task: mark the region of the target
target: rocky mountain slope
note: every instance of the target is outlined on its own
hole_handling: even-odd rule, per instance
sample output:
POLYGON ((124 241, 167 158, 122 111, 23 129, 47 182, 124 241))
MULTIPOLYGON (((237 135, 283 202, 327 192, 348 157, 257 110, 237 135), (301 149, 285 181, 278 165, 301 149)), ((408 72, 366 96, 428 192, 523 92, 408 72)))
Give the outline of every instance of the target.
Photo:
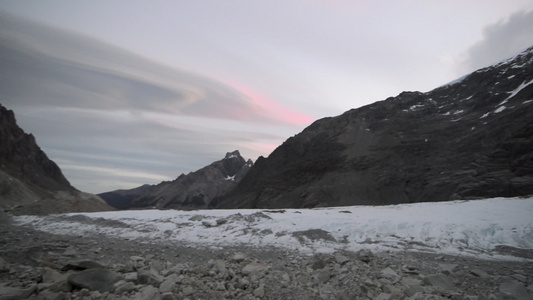
POLYGON ((143 196, 151 191, 155 188, 155 185, 144 184, 144 185, 131 189, 121 189, 108 192, 102 193, 98 195, 103 199, 110 205, 120 210, 129 208, 133 200, 142 196, 143 196))
POLYGON ((38 214, 83 211, 99 211, 112 209, 101 199, 94 195, 83 193, 75 189, 63 175, 59 167, 52 161, 46 155, 37 144, 33 135, 26 133, 18 126, 13 112, 0 105, 0 208, 4 210, 10 210, 16 213, 23 213, 38 214))
POLYGON ((342 115, 318 120, 297 135, 288 139, 267 158, 260 157, 247 175, 233 191, 214 202, 213 206, 221 208, 269 208, 335 206, 365 204, 374 205, 503 196, 516 196, 533 194, 533 46, 513 58, 475 72, 461 79, 426 93, 407 92, 370 105, 348 111, 342 115))
POLYGON ((126 190, 119 190, 98 194, 111 205, 119 209, 138 208, 150 208, 155 207, 160 209, 179 208, 204 208, 208 206, 212 200, 225 194, 236 186, 248 172, 253 163, 251 160, 246 161, 240 154, 238 150, 232 152, 228 152, 224 158, 209 165, 197 171, 181 175, 173 181, 163 182, 155 186, 145 185, 134 189, 126 190))

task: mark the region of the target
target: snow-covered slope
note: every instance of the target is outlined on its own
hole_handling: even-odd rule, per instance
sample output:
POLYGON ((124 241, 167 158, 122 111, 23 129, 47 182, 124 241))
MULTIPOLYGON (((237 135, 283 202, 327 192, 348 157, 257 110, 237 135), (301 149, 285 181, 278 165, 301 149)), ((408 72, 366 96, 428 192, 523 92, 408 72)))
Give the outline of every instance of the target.
POLYGON ((301 251, 305 253, 330 252, 341 249, 355 251, 362 249, 382 250, 416 250, 452 254, 500 257, 496 249, 502 246, 517 250, 533 250, 533 197, 527 198, 496 198, 483 200, 409 204, 386 206, 361 206, 313 209, 264 210, 198 210, 194 211, 154 210, 65 214, 44 217, 34 216, 21 216, 14 219, 20 224, 31 225, 40 230, 53 233, 80 235, 103 234, 150 243, 160 243, 177 242, 195 247, 220 247, 247 246, 265 248, 271 247, 301 251))

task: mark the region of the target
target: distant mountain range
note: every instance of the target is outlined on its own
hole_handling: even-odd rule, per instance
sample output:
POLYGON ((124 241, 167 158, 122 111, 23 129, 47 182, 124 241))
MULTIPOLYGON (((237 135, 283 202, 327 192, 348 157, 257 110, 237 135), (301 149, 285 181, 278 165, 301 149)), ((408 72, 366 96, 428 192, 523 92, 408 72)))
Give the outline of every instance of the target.
POLYGON ((0 209, 17 214, 41 214, 67 212, 111 210, 110 205, 118 209, 147 208, 170 209, 225 208, 304 208, 353 205, 378 205, 479 198, 524 196, 533 194, 533 47, 512 58, 472 73, 456 81, 427 92, 404 92, 397 96, 346 112, 339 116, 320 119, 295 136, 288 139, 266 158, 260 156, 254 165, 251 160, 246 161, 238 151, 227 153, 224 158, 196 171, 156 185, 144 185, 134 189, 110 191, 97 196, 80 192, 72 187, 59 168, 37 145, 34 137, 18 127, 13 112, 0 105, 0 209))
POLYGON ((240 154, 238 150, 232 152, 228 152, 224 158, 194 172, 181 175, 173 181, 162 182, 156 185, 144 185, 134 189, 124 190, 119 190, 98 194, 109 204, 119 209, 142 208, 174 209, 195 208, 205 208, 211 205, 211 201, 216 198, 224 195, 235 187, 249 171, 253 164, 251 160, 245 160, 240 154))
POLYGON ((234 190, 211 204, 215 208, 293 208, 368 204, 372 205, 482 198, 502 196, 507 197, 533 194, 533 47, 512 58, 475 72, 456 81, 428 92, 404 92, 397 96, 359 108, 350 110, 339 116, 318 120, 297 135, 288 139, 266 158, 260 157, 247 175, 234 190))
POLYGON ((18 126, 13 112, 0 105, 0 209, 20 214, 42 214, 66 212, 113 210, 102 199, 94 195, 81 192, 74 188, 63 175, 59 167, 52 161, 46 155, 37 144, 33 135, 27 134, 18 126))

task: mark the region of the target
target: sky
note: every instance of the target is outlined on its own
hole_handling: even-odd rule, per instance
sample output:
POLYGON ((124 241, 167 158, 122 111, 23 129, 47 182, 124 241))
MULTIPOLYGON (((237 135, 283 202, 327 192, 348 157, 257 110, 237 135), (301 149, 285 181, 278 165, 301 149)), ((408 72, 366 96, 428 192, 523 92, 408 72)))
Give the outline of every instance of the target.
POLYGON ((394 96, 403 91, 429 91, 473 71, 512 56, 533 44, 533 0, 496 1, 452 0, 434 1, 278 0, 260 1, 240 0, 156 1, 118 0, 72 1, 65 0, 0 0, 0 103, 15 112, 19 126, 36 137, 37 143, 60 167, 69 181, 79 190, 96 193, 158 183, 196 170, 224 157, 226 152, 240 150, 242 156, 254 160, 259 156, 267 156, 288 138, 297 134, 317 119, 338 115, 346 111, 394 96))

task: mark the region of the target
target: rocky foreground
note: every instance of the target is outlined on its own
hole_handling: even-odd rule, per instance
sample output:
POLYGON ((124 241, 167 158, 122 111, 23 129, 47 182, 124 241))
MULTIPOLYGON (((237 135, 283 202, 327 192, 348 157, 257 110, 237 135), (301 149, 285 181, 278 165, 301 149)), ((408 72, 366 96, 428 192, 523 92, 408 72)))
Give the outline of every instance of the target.
POLYGON ((11 221, 10 217, 4 214, 0 218, 0 299, 163 299, 383 299, 533 299, 533 263, 531 259, 517 258, 512 261, 480 260, 473 258, 413 252, 372 252, 367 250, 308 256, 278 249, 226 248, 220 250, 198 249, 184 245, 160 242, 151 244, 138 240, 128 240, 108 237, 96 234, 87 236, 54 235, 15 225, 11 221))

